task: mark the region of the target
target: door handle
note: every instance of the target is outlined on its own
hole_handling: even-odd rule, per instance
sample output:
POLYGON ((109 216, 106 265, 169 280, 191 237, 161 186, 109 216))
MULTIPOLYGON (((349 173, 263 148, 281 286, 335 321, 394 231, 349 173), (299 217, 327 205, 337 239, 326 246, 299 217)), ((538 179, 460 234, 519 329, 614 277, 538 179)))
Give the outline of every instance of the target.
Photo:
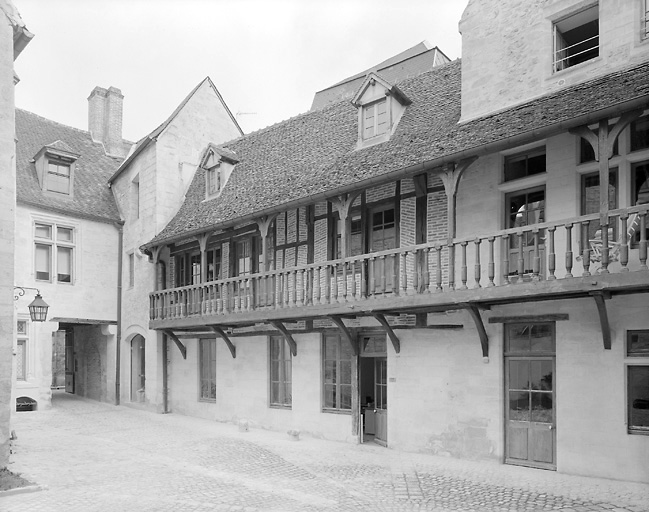
POLYGON ((554 430, 555 427, 553 425, 549 425, 548 428, 548 430, 554 430))

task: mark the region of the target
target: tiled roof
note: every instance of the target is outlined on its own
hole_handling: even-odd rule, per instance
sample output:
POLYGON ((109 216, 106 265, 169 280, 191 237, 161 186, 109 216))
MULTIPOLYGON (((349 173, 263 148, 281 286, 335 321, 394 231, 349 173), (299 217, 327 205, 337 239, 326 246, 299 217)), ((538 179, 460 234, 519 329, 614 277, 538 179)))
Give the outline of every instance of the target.
POLYGON ((93 142, 89 132, 60 124, 24 110, 16 109, 16 151, 17 203, 23 204, 68 215, 105 221, 119 221, 120 217, 113 195, 107 184, 108 179, 118 167, 122 159, 107 156, 101 143, 93 142), (50 194, 45 194, 40 187, 33 158, 44 146, 56 147, 80 155, 75 166, 73 197, 55 197, 50 194))
POLYGON ((455 61, 398 84, 412 102, 403 115, 395 132, 387 142, 357 150, 357 111, 348 100, 318 110, 312 111, 223 145, 236 154, 239 161, 220 196, 206 202, 204 172, 199 168, 179 211, 168 225, 149 245, 178 240, 187 235, 231 225, 239 219, 259 214, 316 196, 325 197, 376 181, 394 179, 394 175, 423 165, 438 166, 444 163, 477 154, 488 145, 507 145, 512 138, 523 135, 538 138, 567 129, 565 123, 636 98, 649 104, 649 63, 558 91, 504 111, 460 124, 461 62, 455 61))

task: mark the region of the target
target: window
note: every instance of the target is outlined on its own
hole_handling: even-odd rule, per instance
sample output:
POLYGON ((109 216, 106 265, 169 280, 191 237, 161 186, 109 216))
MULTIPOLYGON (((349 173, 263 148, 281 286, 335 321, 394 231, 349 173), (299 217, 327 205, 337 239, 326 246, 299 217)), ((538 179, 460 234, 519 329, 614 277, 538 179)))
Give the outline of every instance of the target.
POLYGON ((627 409, 628 433, 649 434, 649 330, 627 331, 626 357, 631 358, 644 358, 647 364, 637 364, 633 363, 627 365, 627 409))
POLYGON ((221 176, 220 165, 218 164, 206 170, 207 190, 207 197, 213 196, 219 193, 221 189, 221 176))
POLYGON ((292 403, 292 356, 288 344, 284 338, 280 336, 270 336, 270 406, 291 407, 292 403))
MULTIPOLYGON (((362 231, 362 222, 361 213, 359 212, 351 215, 351 230, 350 234, 351 244, 348 256, 357 256, 363 254, 362 231)), ((337 218, 336 254, 336 259, 342 258, 342 254, 341 235, 343 226, 341 220, 337 218)))
POLYGON ((221 247, 208 250, 207 255, 208 268, 207 269, 207 282, 214 281, 221 279, 221 247))
POLYGON ((190 253, 184 253, 176 255, 176 286, 188 286, 194 284, 200 284, 201 280, 201 256, 199 252, 194 252, 190 253))
MULTIPOLYGON (((631 166, 632 186, 632 206, 647 204, 649 203, 649 161, 636 163, 631 166)), ((628 228, 628 233, 633 244, 637 244, 640 239, 640 217, 636 215, 629 219, 628 228)), ((648 241, 649 239, 649 227, 647 229, 648 241)))
POLYGON ((546 157, 545 146, 526 153, 508 156, 505 158, 504 171, 504 181, 509 181, 546 172, 546 157))
POLYGON ((555 38, 554 71, 559 71, 587 61, 599 56, 599 8, 597 4, 558 21, 554 26, 555 38))
MULTIPOLYGON (((506 196, 507 214, 507 229, 520 228, 544 222, 545 216, 545 188, 541 187, 512 193, 506 196)), ((534 272, 534 250, 535 236, 532 230, 526 230, 521 238, 515 234, 509 236, 509 248, 510 252, 509 259, 510 264, 509 275, 516 275, 520 274, 519 261, 521 254, 521 246, 522 242, 523 274, 529 274, 534 272)), ((539 248, 543 250, 543 230, 539 236, 539 248)))
POLYGON ((631 141, 630 150, 633 151, 649 148, 649 116, 644 116, 631 123, 630 134, 631 141))
POLYGON ((205 401, 216 401, 216 339, 199 339, 199 362, 200 384, 200 400, 205 401))
POLYGON ((248 238, 247 239, 239 240, 234 243, 235 247, 235 276, 241 276, 253 273, 252 262, 253 264, 252 251, 252 239, 248 238))
POLYGON ((323 343, 323 409, 328 410, 351 411, 351 379, 352 357, 352 349, 350 344, 337 335, 325 335, 323 343))
POLYGON ((35 275, 37 280, 46 281, 52 281, 52 268, 56 269, 56 281, 63 283, 72 283, 73 273, 74 229, 53 224, 36 223, 34 236, 35 240, 35 275))
POLYGON ((134 219, 138 219, 140 215, 139 208, 140 210, 140 194, 139 173, 133 180, 131 186, 132 208, 132 216, 134 219))
POLYGON ((649 39, 649 0, 645 0, 643 12, 642 20, 641 39, 649 39))
POLYGON ((48 191, 69 195, 71 190, 70 186, 71 182, 71 171, 70 164, 60 160, 49 159, 48 161, 46 185, 48 191))
POLYGON ((129 272, 129 287, 133 287, 134 286, 134 282, 135 262, 134 253, 130 253, 128 256, 129 272))
POLYGON ((27 379, 27 343, 28 339, 27 334, 27 320, 18 320, 17 325, 17 339, 16 362, 16 379, 23 381, 27 379))
POLYGON ((387 133, 389 128, 388 104, 387 98, 362 106, 363 116, 363 140, 366 140, 387 133))

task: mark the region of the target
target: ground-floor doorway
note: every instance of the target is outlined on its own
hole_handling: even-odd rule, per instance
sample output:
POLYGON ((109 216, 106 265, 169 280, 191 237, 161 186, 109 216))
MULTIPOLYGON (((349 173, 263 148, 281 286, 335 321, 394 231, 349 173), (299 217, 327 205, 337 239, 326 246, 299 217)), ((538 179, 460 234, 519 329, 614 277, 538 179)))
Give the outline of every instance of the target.
POLYGON ((505 324, 505 446, 507 463, 549 469, 556 469, 555 357, 555 324, 549 323, 505 324))
POLYGON ((75 393, 75 379, 76 365, 74 339, 74 332, 72 328, 66 328, 65 331, 65 391, 69 393, 75 393))
POLYGON ((145 339, 140 335, 136 335, 131 342, 131 402, 144 402, 145 398, 145 385, 146 381, 145 368, 145 339))
POLYGON ((387 346, 385 333, 360 333, 359 338, 360 351, 359 364, 359 402, 361 410, 361 442, 374 442, 387 447, 388 404, 387 399, 387 346))

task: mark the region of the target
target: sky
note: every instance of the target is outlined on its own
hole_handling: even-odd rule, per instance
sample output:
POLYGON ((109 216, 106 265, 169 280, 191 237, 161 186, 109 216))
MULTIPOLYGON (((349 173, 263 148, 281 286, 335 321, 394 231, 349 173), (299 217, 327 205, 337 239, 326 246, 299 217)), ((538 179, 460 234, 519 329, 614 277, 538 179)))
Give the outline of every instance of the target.
POLYGON ((193 88, 207 76, 211 78, 245 133, 285 120, 309 109, 314 93, 372 66, 425 40, 438 47, 452 60, 461 57, 461 39, 457 26, 468 0, 33 0, 13 0, 28 29, 36 35, 14 64, 20 81, 16 88, 16 106, 55 121, 87 130, 87 99, 94 86, 119 88, 124 96, 123 137, 134 142, 150 132, 166 119, 193 88))

